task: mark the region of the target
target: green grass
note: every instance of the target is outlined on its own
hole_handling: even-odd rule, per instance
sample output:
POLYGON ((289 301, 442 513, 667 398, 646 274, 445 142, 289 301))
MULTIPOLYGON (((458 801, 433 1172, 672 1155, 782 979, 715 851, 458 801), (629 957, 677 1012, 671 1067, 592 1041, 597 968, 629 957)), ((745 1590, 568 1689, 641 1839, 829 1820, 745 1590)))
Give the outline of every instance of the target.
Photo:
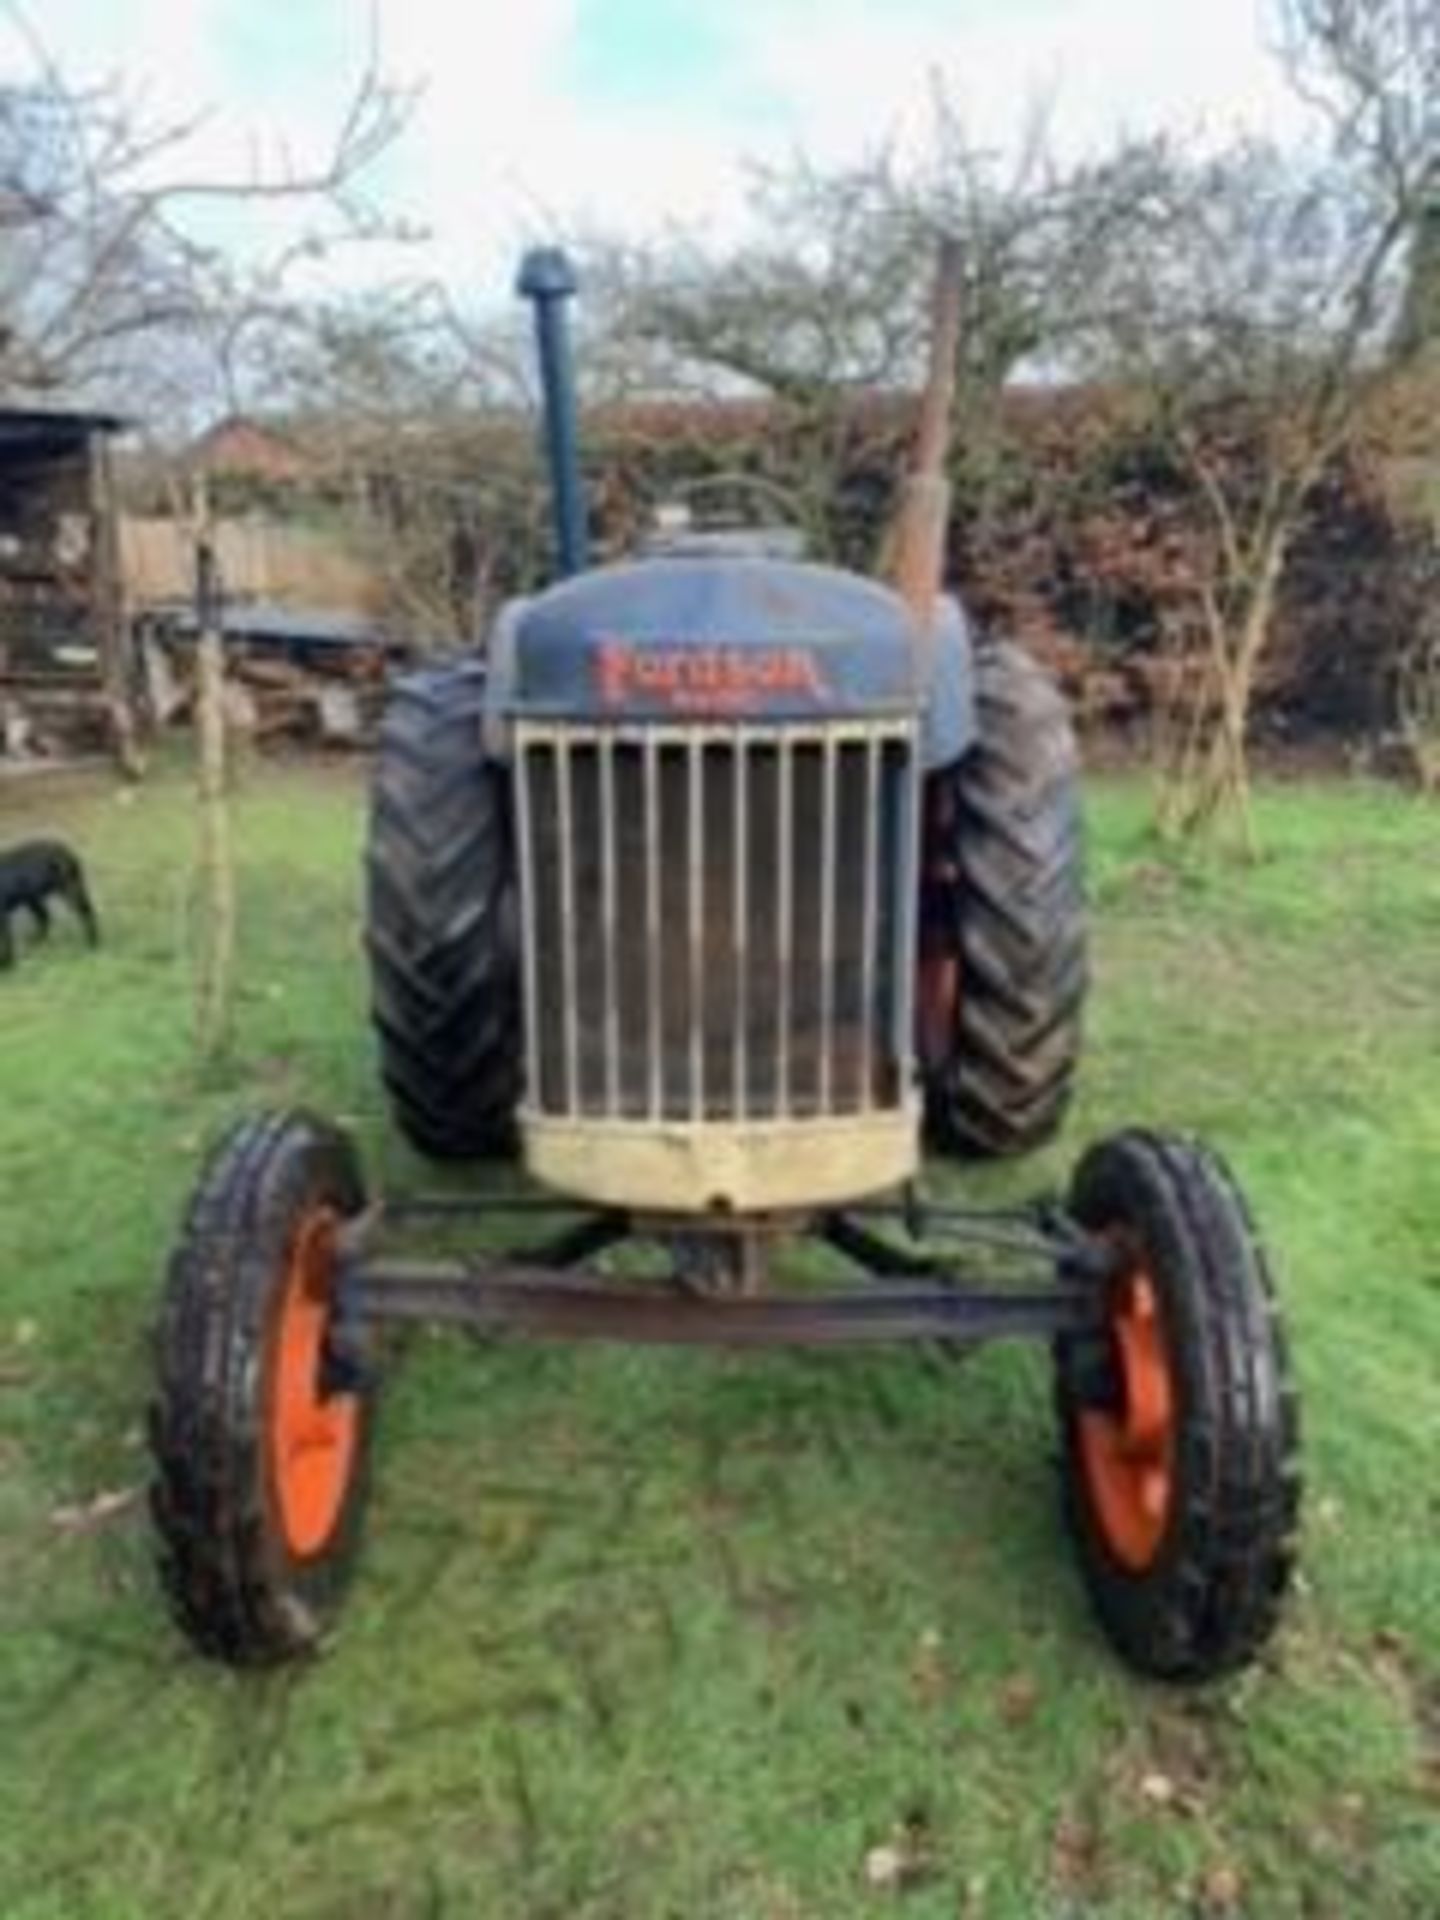
POLYGON ((129 797, 89 782, 0 793, 3 838, 46 827, 72 834, 90 858, 108 942, 93 958, 65 931, 0 983, 0 1905, 3 1919, 428 1916, 824 1920, 901 1905, 911 1915, 1435 1915, 1440 1890, 1440 815, 1390 791, 1337 785, 1267 791, 1260 808, 1270 860, 1255 872, 1164 864, 1145 841, 1140 788, 1104 781, 1093 798, 1099 976, 1084 1096, 1065 1139, 1036 1166, 973 1182, 986 1195, 1058 1181, 1083 1138, 1133 1119, 1211 1134, 1243 1174, 1279 1262, 1305 1398, 1308 1491, 1303 1585, 1271 1662, 1227 1689, 1189 1698, 1136 1684, 1093 1634, 1056 1513, 1046 1360, 1037 1350, 992 1350, 958 1370, 910 1356, 727 1358, 600 1349, 483 1351, 441 1335, 418 1340, 387 1398, 369 1547, 334 1654, 300 1673, 241 1679, 190 1658, 159 1608, 141 1505, 145 1335, 175 1214, 205 1140, 240 1106, 300 1098, 351 1118, 382 1175, 415 1173, 384 1132, 372 1076, 356 931, 358 787, 346 774, 270 766, 250 773, 241 804, 242 978, 235 1071, 200 1085, 189 1062, 188 793, 173 773, 129 797), (900 1834, 928 1871, 901 1894, 866 1886, 866 1852, 900 1834))

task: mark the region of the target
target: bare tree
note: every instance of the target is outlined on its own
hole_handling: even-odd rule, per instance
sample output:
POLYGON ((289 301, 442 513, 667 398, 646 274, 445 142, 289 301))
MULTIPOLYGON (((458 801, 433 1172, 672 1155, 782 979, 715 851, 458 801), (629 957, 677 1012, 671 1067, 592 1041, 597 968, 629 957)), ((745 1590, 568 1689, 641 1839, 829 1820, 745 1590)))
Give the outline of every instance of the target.
MULTIPOLYGON (((34 73, 24 84, 0 88, 0 394, 119 400, 127 413, 185 415, 188 390, 231 390, 258 334, 293 322, 290 282, 297 267, 353 240, 395 232, 359 192, 363 171, 399 131, 408 104, 368 60, 328 151, 310 166, 253 167, 231 178, 196 172, 187 163, 198 120, 156 125, 119 86, 81 87, 69 82, 17 7, 6 10, 31 51, 34 73), (206 238, 202 209, 275 202, 294 213, 294 221, 271 251, 240 259, 206 238)), ((201 490, 192 503, 200 632, 195 710, 199 766, 197 878, 197 1046, 203 1059, 222 1051, 228 1037, 237 893, 230 850, 223 655, 207 502, 201 490)), ((117 752, 133 772, 135 725, 123 699, 111 632, 102 637, 102 670, 110 692, 117 752)))
POLYGON ((1064 164, 1056 158, 1046 109, 1031 110, 1014 153, 1003 157, 975 145, 962 118, 938 88, 934 98, 935 136, 932 154, 905 182, 899 204, 913 233, 946 235, 956 243, 961 276, 952 474, 957 486, 957 504, 976 540, 983 540, 989 519, 1000 508, 1014 454, 1006 427, 1004 401, 1007 390, 1027 376, 1045 384, 1068 373, 1092 312, 1094 288, 1105 280, 1112 261, 1127 258, 1135 202, 1148 191, 1156 162, 1153 142, 1123 140, 1100 158, 1064 164))
POLYGON ((229 1043, 237 918, 237 898, 229 805, 222 614, 208 503, 202 476, 197 482, 193 502, 193 525, 197 627, 195 685, 198 831, 197 870, 199 901, 195 1002, 196 1046, 202 1061, 221 1057, 229 1043))
POLYGON ((1319 145, 1297 154, 1254 142, 1205 160, 1156 149, 1149 187, 1135 202, 1131 249, 1112 257, 1099 310, 1113 365, 1134 393, 1148 398, 1152 429, 1194 488, 1208 527, 1207 556, 1197 584, 1195 636, 1204 671, 1182 680, 1187 700, 1162 774, 1161 826, 1184 835, 1230 821, 1253 850, 1246 743, 1256 686, 1272 635, 1282 573, 1308 498, 1398 364, 1394 349, 1409 249, 1439 177, 1440 13, 1409 0, 1294 0, 1285 13, 1287 58, 1297 86, 1319 115, 1319 145))
POLYGON ((0 391, 10 396, 55 394, 148 404, 175 396, 152 378, 173 355, 183 379, 231 361, 240 338, 257 317, 282 307, 293 268, 341 244, 394 231, 361 191, 363 173, 402 128, 409 97, 382 78, 372 49, 328 148, 308 163, 253 164, 228 176, 194 168, 191 155, 205 116, 157 122, 119 82, 80 84, 64 73, 19 6, 9 4, 3 14, 31 52, 31 75, 0 88, 0 391), (291 216, 274 248, 241 261, 206 233, 206 220, 228 207, 281 204, 291 216))
POLYGON ((959 510, 972 521, 988 512, 1004 462, 1001 395, 1018 373, 1055 363, 1074 327, 1080 294, 1094 276, 1097 252, 1118 243, 1140 151, 1126 148, 1097 165, 1062 168, 1053 155, 1044 114, 1035 114, 1016 156, 1004 157, 978 147, 953 105, 937 89, 928 150, 917 160, 884 149, 853 165, 822 169, 802 157, 755 174, 751 238, 722 253, 683 233, 651 246, 588 245, 589 279, 600 295, 598 362, 608 397, 658 391, 712 396, 765 395, 796 450, 787 478, 820 551, 834 550, 841 475, 862 463, 871 445, 898 477, 903 409, 886 411, 883 397, 914 388, 922 375, 931 265, 937 238, 954 245, 960 309, 955 371, 952 470, 959 510))
POLYGON ((545 538, 545 517, 533 428, 530 356, 509 314, 475 320, 457 311, 442 287, 423 282, 353 298, 301 315, 301 323, 276 338, 264 378, 308 451, 312 493, 382 581, 384 603, 375 610, 413 640, 474 640, 497 598, 534 580, 545 538))
POLYGON ((583 320, 587 399, 602 404, 660 397, 732 403, 757 398, 765 401, 774 430, 763 476, 786 497, 817 552, 831 554, 836 544, 832 514, 841 466, 853 461, 865 394, 901 383, 915 374, 924 310, 924 253, 893 216, 895 173, 888 155, 860 166, 824 172, 799 156, 786 168, 755 170, 750 198, 751 235, 724 252, 690 233, 672 232, 656 242, 632 244, 583 235, 579 243, 590 310, 583 320))
MULTIPOLYGON (((196 396, 226 391, 256 329, 286 314, 294 269, 345 243, 394 232, 361 192, 362 175, 403 124, 408 98, 381 77, 372 49, 329 148, 308 164, 253 165, 228 177, 194 168, 190 154, 203 117, 156 123, 119 82, 82 86, 65 75, 19 5, 8 4, 2 14, 31 56, 29 76, 0 88, 0 397, 13 401, 80 401, 114 406, 143 429, 192 416, 196 396), (282 208, 288 215, 272 248, 241 258, 207 238, 206 213, 260 205, 282 208)), ((123 654, 123 621, 106 620, 98 639, 117 758, 127 774, 140 771, 123 654)))

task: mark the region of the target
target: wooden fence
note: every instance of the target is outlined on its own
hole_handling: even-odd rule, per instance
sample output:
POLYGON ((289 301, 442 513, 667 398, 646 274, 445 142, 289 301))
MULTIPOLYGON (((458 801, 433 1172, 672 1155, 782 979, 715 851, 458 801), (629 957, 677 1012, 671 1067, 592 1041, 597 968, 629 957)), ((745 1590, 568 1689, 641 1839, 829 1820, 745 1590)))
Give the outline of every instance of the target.
MULTIPOLYGON (((375 614, 383 602, 379 578, 332 534, 251 516, 217 520, 213 536, 226 595, 360 614, 375 614)), ((127 601, 132 606, 187 598, 193 591, 193 546, 189 528, 169 517, 121 516, 119 526, 121 567, 127 601)))

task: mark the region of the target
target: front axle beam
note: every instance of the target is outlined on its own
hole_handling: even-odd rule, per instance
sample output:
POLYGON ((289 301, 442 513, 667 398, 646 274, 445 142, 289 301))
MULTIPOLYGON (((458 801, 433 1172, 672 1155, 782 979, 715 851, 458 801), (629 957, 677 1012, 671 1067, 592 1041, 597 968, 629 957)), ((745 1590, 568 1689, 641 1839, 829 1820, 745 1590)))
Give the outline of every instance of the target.
POLYGON ((765 1295, 708 1294, 575 1276, 509 1262, 480 1266, 399 1259, 359 1259, 342 1267, 337 1314, 343 1327, 390 1321, 451 1323, 488 1335, 511 1334, 546 1339, 749 1348, 846 1345, 934 1339, 964 1345, 1005 1337, 1048 1337, 1085 1331, 1097 1322, 1095 1291, 1064 1283, 1037 1290, 961 1288, 939 1284, 765 1295))

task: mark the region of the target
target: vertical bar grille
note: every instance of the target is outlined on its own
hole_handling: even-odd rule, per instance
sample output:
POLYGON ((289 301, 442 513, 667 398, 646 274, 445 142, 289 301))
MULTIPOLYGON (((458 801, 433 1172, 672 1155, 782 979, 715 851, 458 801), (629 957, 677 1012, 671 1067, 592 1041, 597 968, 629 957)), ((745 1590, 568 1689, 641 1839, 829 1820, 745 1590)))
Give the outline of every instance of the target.
POLYGON ((774 856, 777 888, 776 1017, 776 1096, 778 1111, 783 1115, 790 1112, 792 1024, 791 1013, 793 986, 794 878, 794 763, 791 739, 783 732, 777 745, 776 810, 778 825, 778 846, 774 856))
POLYGON ((517 820, 522 893, 529 1102, 540 1114, 687 1121, 822 1117, 896 1107, 909 1089, 918 774, 913 723, 888 719, 815 725, 731 726, 517 724, 517 820))
POLYGON ((743 1120, 748 1112, 750 1093, 750 996, 749 821, 750 754, 748 737, 743 729, 737 729, 731 748, 734 769, 733 788, 734 807, 733 844, 736 850, 732 910, 732 949, 735 986, 735 1003, 732 1036, 732 1106, 735 1119, 743 1120))

